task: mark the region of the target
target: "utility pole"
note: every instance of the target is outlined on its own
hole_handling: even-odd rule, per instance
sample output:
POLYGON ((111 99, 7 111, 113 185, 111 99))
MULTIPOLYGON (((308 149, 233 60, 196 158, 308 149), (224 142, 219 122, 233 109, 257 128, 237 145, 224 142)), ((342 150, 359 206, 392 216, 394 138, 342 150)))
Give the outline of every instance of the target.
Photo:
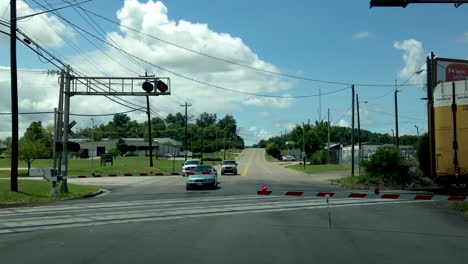
POLYGON ((413 126, 416 128, 417 132, 417 136, 419 139, 419 127, 416 125, 413 126))
POLYGON ((191 128, 190 133, 191 140, 190 143, 190 147, 192 154, 192 158, 193 156, 193 128, 191 128))
POLYGON ((185 154, 185 162, 187 159, 188 141, 188 117, 187 108, 192 105, 185 102, 185 104, 180 106, 184 106, 185 108, 185 138, 184 142, 185 154))
POLYGON ((151 125, 150 106, 149 101, 149 97, 148 95, 146 96, 147 108, 148 127, 148 134, 149 140, 148 138, 149 144, 149 151, 150 163, 150 167, 153 167, 153 149, 152 144, 153 142, 151 125))
POLYGON ((216 145, 216 157, 219 157, 218 148, 218 138, 217 127, 215 124, 215 131, 216 145))
POLYGON ((57 164, 54 168, 57 177, 62 176, 62 172, 61 167, 62 169, 63 147, 63 123, 64 111, 63 102, 64 98, 65 80, 65 71, 62 69, 60 73, 59 99, 58 103, 58 107, 57 128, 56 127, 57 133, 57 140, 55 143, 54 147, 55 149, 57 145, 62 145, 62 152, 56 152, 57 158, 57 164))
POLYGON ((327 163, 330 164, 331 162, 330 144, 330 125, 331 127, 330 120, 330 110, 328 107, 327 116, 328 129, 327 144, 327 163))
POLYGON ((356 100, 357 112, 358 132, 358 165, 359 175, 361 175, 361 138, 360 131, 360 115, 359 102, 359 98, 357 93, 356 96, 356 100))
POLYGON ((204 149, 203 134, 203 127, 200 127, 200 131, 201 145, 201 162, 203 165, 203 153, 204 149))
POLYGON ((303 163, 303 168, 305 169, 306 158, 305 147, 305 125, 303 121, 303 151, 302 155, 303 163))
POLYGON ((71 81, 70 70, 70 66, 67 66, 65 76, 65 83, 64 100, 64 104, 63 135, 63 164, 62 177, 63 177, 61 189, 61 193, 68 193, 68 186, 67 182, 68 170, 68 150, 69 128, 70 102, 70 95, 71 97, 70 91, 71 81))
POLYGON ((95 119, 91 118, 92 124, 92 145, 91 154, 92 168, 93 174, 94 172, 94 120, 95 119))
POLYGON ((226 131, 224 134, 224 155, 223 159, 226 160, 226 131))
POLYGON ((354 166, 355 154, 355 145, 354 132, 355 126, 354 121, 355 103, 355 88, 353 83, 352 88, 352 115, 351 119, 352 121, 351 140, 352 145, 351 154, 351 165, 352 169, 351 174, 352 178, 354 176, 354 172, 355 164, 354 166))
POLYGON ((321 109, 322 111, 321 96, 321 88, 319 88, 319 121, 322 121, 322 113, 321 109))
POLYGON ((19 131, 18 122, 18 98, 17 75, 17 67, 16 44, 16 31, 17 27, 16 12, 16 0, 11 0, 10 3, 10 57, 11 89, 11 109, 12 115, 11 119, 12 125, 12 138, 11 165, 11 171, 10 189, 14 192, 18 192, 18 170, 19 140, 18 129, 19 131))
MULTIPOLYGON (((54 172, 52 176, 56 177, 57 176, 55 172, 56 172, 57 162, 57 158, 56 143, 58 140, 58 129, 57 122, 58 112, 57 108, 54 108, 54 123, 53 146, 53 166, 54 172)), ((57 196, 57 181, 52 181, 52 188, 49 196, 53 197, 57 196)), ((64 82, 61 82, 61 86, 63 83, 64 82)))
POLYGON ((395 78, 395 90, 394 94, 395 110, 395 122, 396 144, 397 150, 399 147, 399 136, 398 119, 398 105, 397 96, 398 90, 397 81, 395 78))

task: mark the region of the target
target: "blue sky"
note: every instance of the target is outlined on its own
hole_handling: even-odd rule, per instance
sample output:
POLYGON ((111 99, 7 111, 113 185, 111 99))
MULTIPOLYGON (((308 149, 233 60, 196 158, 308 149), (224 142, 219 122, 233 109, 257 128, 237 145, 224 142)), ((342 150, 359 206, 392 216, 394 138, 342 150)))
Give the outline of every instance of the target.
MULTIPOLYGON (((269 63, 274 70, 282 73, 323 80, 351 83, 370 84, 393 84, 396 78, 400 84, 413 75, 407 83, 415 86, 404 86, 399 94, 400 130, 402 134, 416 134, 414 125, 418 125, 421 132, 426 130, 425 102, 420 100, 426 93, 420 84, 425 83, 424 72, 420 75, 411 74, 425 63, 425 57, 431 51, 442 57, 468 59, 468 23, 466 19, 468 4, 455 9, 452 5, 411 5, 406 8, 369 8, 369 1, 275 1, 269 0, 239 1, 174 0, 163 1, 168 19, 179 26, 181 20, 194 24, 207 24, 210 31, 219 34, 217 42, 224 33, 241 40, 241 44, 231 39, 229 43, 237 43, 249 59, 256 53, 259 60, 269 63), (246 46, 251 53, 245 51, 246 46)), ((180 98, 192 102, 194 114, 204 111, 217 112, 220 117, 225 114, 233 114, 238 120, 242 133, 249 145, 267 136, 276 135, 298 123, 319 119, 319 98, 295 99, 284 103, 256 100, 249 97, 240 97, 223 104, 223 100, 228 100, 233 94, 194 84, 192 88, 205 90, 200 94, 190 94, 190 82, 178 82, 176 77, 173 82, 173 92, 179 98, 164 99, 162 105, 153 100, 154 108, 162 115, 179 110, 180 98)), ((272 95, 307 95, 324 93, 346 87, 342 85, 335 85, 284 78, 230 65, 229 70, 244 70, 255 84, 268 80, 268 86, 255 85, 246 81, 239 81, 240 90, 272 95)), ((356 86, 356 91, 361 98, 361 112, 362 128, 389 134, 394 125, 392 87, 356 86), (387 94, 382 98, 369 100, 387 94)), ((209 71, 199 72, 189 69, 206 65, 215 69, 227 66, 219 62, 204 58, 197 65, 198 55, 191 54, 190 60, 185 60, 184 54, 175 58, 172 53, 145 58, 153 62, 192 77, 228 88, 238 89, 235 80, 225 83, 221 76, 213 77, 209 71)), ((349 89, 343 92, 321 96, 322 118, 326 119, 327 108, 331 109, 331 120, 342 125, 350 124, 351 93, 349 89)), ((228 46, 209 47, 211 33, 202 35, 205 39, 204 45, 192 45, 198 32, 191 32, 192 41, 187 41, 183 34, 172 33, 167 35, 170 40, 183 46, 223 58, 236 59, 237 53, 228 46)), ((116 12, 123 7, 124 1, 95 0, 82 6, 118 22, 116 12)), ((50 65, 44 64, 32 53, 20 46, 18 59, 20 67, 26 69, 55 69, 50 65)), ((52 43, 47 49, 61 54, 79 65, 81 61, 79 54, 66 43, 57 46, 52 43)), ((78 34, 66 29, 64 33, 83 51, 93 54, 96 49, 78 34)), ((87 23, 71 8, 60 12, 69 20, 91 31, 87 23)), ((114 32, 122 34, 116 26, 95 18, 107 33, 114 32)), ((8 42, 4 37, 0 42, 0 54, 8 54, 8 42)), ((9 56, 0 56, 0 67, 9 67, 9 56)), ((127 21, 145 20, 134 13, 129 13, 127 21)), ((173 77, 150 66, 146 66, 150 72, 173 77)), ((10 100, 2 100, 2 112, 8 111, 10 100)), ((46 103, 34 102, 40 109, 53 108, 46 103)), ((86 112, 86 106, 80 102, 76 106, 77 111, 86 112)), ((27 87, 20 87, 20 96, 28 97, 27 87)), ((0 15, 4 14, 7 0, 2 0, 0 15)), ((113 110, 124 111, 123 107, 118 106, 97 111, 113 110)), ((54 7, 61 6, 61 1, 48 0, 54 7)), ((55 22, 51 13, 47 18, 58 26, 63 22, 55 22)), ((102 64, 110 67, 119 67, 111 61, 102 64)), ((83 119, 80 125, 85 128, 91 122, 83 119)), ((2 116, 1 122, 8 126, 9 119, 2 116)), ((9 89, 8 82, 0 82, 2 88, 9 89)), ((0 74, 5 81, 8 75, 4 69, 0 74)), ((100 48, 112 50, 103 44, 96 42, 100 48)), ((29 6, 38 7, 33 1, 27 0, 29 6)), ((98 122, 108 122, 107 118, 100 118, 98 122)), ((242 63, 248 63, 248 59, 240 59, 242 63)), ((7 128, 0 137, 7 136, 7 128)), ((33 35, 39 37, 44 33, 40 32, 33 35)), ((51 84, 48 89, 58 89, 51 84)), ((20 105, 26 107, 29 100, 20 105)), ((135 69, 142 74, 144 69, 135 69)), ((49 117, 34 117, 45 120, 49 117)), ((144 118, 140 115, 134 118, 144 118)))

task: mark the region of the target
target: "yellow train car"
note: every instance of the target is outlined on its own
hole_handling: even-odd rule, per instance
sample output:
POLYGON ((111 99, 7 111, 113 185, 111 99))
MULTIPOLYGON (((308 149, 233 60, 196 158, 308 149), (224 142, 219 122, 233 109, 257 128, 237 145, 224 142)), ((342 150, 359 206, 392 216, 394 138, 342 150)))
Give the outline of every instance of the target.
POLYGON ((436 181, 441 182, 456 183, 468 183, 468 80, 460 81, 439 83, 435 88, 433 93, 434 121, 435 163, 436 181), (452 99, 455 92, 455 100, 452 99))

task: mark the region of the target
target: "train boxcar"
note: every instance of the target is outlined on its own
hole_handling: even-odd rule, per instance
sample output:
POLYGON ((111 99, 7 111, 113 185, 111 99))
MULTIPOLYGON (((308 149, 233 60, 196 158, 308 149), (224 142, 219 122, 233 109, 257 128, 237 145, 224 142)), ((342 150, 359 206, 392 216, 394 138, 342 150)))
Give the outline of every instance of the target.
POLYGON ((446 182, 451 183, 455 182, 462 183, 468 183, 468 81, 464 81, 446 82, 440 83, 435 87, 433 95, 434 105, 434 132, 435 154, 435 177, 437 182, 446 182), (455 93, 455 100, 452 99, 455 93))

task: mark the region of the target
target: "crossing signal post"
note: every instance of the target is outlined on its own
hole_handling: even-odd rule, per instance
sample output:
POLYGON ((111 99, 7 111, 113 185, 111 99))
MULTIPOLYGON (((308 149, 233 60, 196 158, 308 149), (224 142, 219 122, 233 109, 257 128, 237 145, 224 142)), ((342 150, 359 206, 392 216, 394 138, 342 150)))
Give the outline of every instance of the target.
POLYGON ((400 7, 404 8, 408 6, 410 4, 427 4, 446 3, 450 3, 454 4, 454 7, 457 8, 463 4, 464 3, 468 3, 468 1, 458 0, 405 0, 371 0, 370 3, 370 8, 375 7, 400 7))
POLYGON ((79 151, 79 145, 68 141, 68 135, 72 133, 70 129, 75 123, 69 123, 70 107, 70 98, 77 95, 112 96, 146 96, 148 105, 149 105, 149 96, 171 95, 170 77, 152 77, 148 76, 132 77, 102 77, 76 76, 72 75, 70 67, 68 66, 65 73, 61 73, 61 87, 59 97, 59 101, 57 123, 57 131, 56 151, 58 153, 56 163, 54 162, 58 168, 63 168, 63 170, 58 169, 57 173, 61 176, 62 182, 62 192, 68 192, 67 180, 68 172, 68 151, 79 151), (99 86, 105 86, 106 89, 95 88, 99 86), (63 166, 60 165, 63 157, 63 166), (62 151, 60 153, 60 147, 62 147, 62 151))

